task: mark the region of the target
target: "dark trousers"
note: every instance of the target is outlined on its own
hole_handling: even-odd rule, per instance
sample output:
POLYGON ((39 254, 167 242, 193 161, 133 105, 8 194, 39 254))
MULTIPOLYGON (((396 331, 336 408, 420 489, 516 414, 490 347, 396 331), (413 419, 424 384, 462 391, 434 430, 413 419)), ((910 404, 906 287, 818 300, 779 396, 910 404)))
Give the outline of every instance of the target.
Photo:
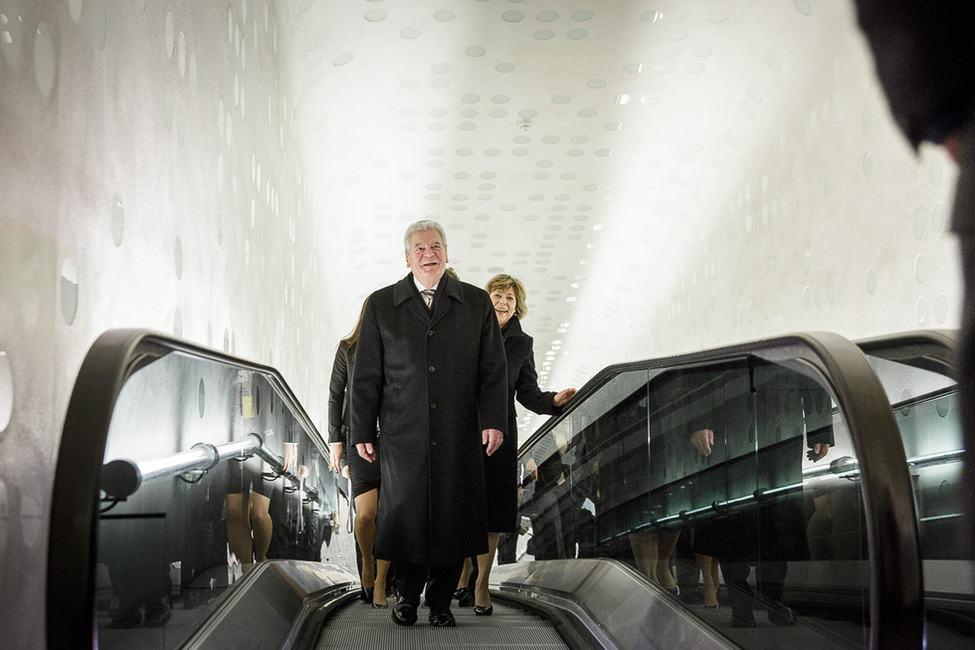
POLYGON ((463 560, 447 565, 432 565, 428 566, 402 562, 397 562, 397 576, 403 579, 403 600, 419 607, 421 594, 426 584, 426 600, 431 610, 436 611, 446 610, 450 608, 451 600, 463 567, 463 560))

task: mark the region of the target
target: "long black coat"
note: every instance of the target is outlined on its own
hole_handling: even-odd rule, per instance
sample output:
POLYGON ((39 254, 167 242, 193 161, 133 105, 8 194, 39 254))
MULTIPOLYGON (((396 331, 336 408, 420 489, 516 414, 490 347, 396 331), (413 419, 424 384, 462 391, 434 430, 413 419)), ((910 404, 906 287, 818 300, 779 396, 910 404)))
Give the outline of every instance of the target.
POLYGON ((447 276, 442 277, 430 314, 410 275, 395 284, 375 292, 368 299, 358 343, 352 383, 352 444, 374 442, 378 417, 382 439, 381 467, 383 484, 377 515, 376 556, 384 559, 422 564, 445 565, 488 550, 481 429, 507 430, 507 377, 503 343, 491 302, 485 291, 447 276))
POLYGON ((518 447, 515 399, 528 409, 539 414, 555 415, 562 412, 562 408, 554 407, 555 392, 541 390, 538 385, 533 352, 533 339, 524 332, 517 317, 513 316, 502 329, 508 376, 508 426, 503 444, 491 457, 485 455, 485 481, 488 498, 488 531, 493 532, 515 532, 517 528, 517 451, 518 447))

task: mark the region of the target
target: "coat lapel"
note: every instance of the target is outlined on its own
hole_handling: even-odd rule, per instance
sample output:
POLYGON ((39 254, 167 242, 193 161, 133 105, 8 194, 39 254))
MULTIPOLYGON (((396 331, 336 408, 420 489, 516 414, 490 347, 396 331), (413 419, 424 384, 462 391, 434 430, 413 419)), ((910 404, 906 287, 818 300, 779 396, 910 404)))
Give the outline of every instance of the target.
POLYGON ((431 325, 436 323, 452 310, 455 302, 460 303, 464 303, 460 282, 452 278, 445 274, 440 282, 438 293, 443 293, 434 300, 434 309, 431 320, 431 325))
POLYGON ((459 282, 445 274, 441 280, 438 289, 438 295, 434 301, 434 311, 432 315, 425 306, 422 298, 416 290, 411 272, 394 286, 394 307, 404 307, 425 324, 433 324, 437 322, 452 310, 455 301, 459 303, 464 303, 463 293, 459 282))
POLYGON ((429 323, 430 315, 423 302, 423 298, 419 294, 416 289, 414 284, 412 272, 394 286, 394 306, 398 308, 404 307, 412 314, 425 324, 429 323))

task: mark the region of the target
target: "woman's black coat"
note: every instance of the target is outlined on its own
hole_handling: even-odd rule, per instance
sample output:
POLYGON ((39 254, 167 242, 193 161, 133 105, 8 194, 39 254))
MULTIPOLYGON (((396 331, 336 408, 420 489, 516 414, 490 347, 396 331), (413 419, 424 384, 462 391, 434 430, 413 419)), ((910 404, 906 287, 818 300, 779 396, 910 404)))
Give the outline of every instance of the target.
POLYGON ((382 434, 382 486, 377 516, 376 556, 380 558, 422 564, 445 565, 488 550, 481 429, 507 430, 506 388, 507 382, 504 348, 491 301, 483 290, 445 275, 440 281, 431 314, 417 290, 411 273, 395 284, 375 292, 368 298, 358 343, 352 383, 352 444, 375 442, 377 417, 382 434))
POLYGON ((518 443, 515 399, 528 409, 539 414, 553 415, 562 413, 562 408, 554 406, 555 392, 541 390, 538 385, 533 352, 533 339, 522 330, 518 317, 513 316, 502 329, 508 374, 508 429, 502 446, 491 457, 485 456, 485 483, 488 496, 488 532, 515 532, 517 528, 517 457, 518 443))

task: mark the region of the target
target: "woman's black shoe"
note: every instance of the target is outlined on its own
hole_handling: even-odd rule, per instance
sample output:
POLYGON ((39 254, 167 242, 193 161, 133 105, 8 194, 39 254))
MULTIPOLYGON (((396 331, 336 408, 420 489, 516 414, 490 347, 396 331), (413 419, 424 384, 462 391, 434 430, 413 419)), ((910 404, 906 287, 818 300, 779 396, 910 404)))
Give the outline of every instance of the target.
POLYGON ((366 603, 372 603, 373 601, 374 587, 366 588, 362 586, 360 596, 360 600, 366 603))
POLYGON ((480 616, 489 616, 493 614, 493 604, 486 607, 476 606, 475 604, 474 609, 475 615, 480 616))
POLYGON ((474 605, 474 598, 472 592, 467 588, 459 588, 453 593, 453 598, 458 601, 458 605, 461 607, 470 607, 474 605))
POLYGON ((376 609, 386 609, 389 607, 388 603, 384 604, 380 604, 373 602, 372 607, 376 609))

